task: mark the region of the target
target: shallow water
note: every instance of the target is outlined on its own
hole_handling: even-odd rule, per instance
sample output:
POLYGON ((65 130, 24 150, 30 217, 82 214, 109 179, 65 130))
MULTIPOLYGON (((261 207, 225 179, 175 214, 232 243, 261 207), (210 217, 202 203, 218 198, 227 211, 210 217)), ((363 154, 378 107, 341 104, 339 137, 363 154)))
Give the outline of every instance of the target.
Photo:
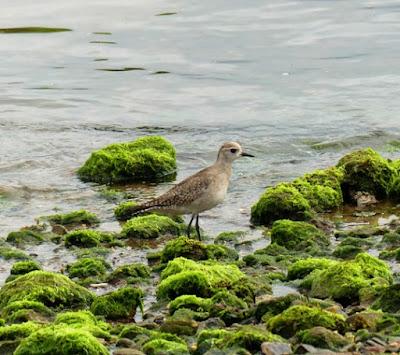
MULTIPOLYGON (((70 32, 44 33, 0 33, 0 191, 6 191, 7 200, 0 199, 0 236, 32 222, 34 217, 55 212, 84 208, 96 212, 106 223, 107 229, 119 229, 112 217, 113 204, 102 197, 99 186, 81 183, 74 174, 92 150, 113 142, 126 141, 145 134, 162 134, 173 142, 178 152, 179 180, 213 161, 220 142, 238 139, 256 158, 237 161, 229 194, 224 204, 205 214, 201 221, 206 233, 212 236, 223 230, 247 229, 249 208, 266 186, 298 176, 304 172, 334 164, 346 151, 362 146, 372 146, 389 157, 400 156, 388 143, 399 138, 400 50, 400 3, 388 0, 360 1, 273 1, 249 0, 217 1, 81 1, 73 0, 62 3, 55 1, 5 0, 0 13, 0 28, 36 26, 68 28, 70 32)), ((161 184, 144 189, 129 188, 138 198, 149 197, 169 187, 161 184)))

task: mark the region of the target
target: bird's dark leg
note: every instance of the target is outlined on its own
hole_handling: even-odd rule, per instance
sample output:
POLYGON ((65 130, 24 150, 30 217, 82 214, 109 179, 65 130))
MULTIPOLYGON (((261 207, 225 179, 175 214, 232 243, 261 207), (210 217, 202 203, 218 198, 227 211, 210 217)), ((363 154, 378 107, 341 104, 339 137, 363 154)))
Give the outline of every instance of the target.
POLYGON ((201 238, 199 224, 199 214, 197 214, 196 217, 196 222, 195 226, 199 241, 201 241, 201 238))
POLYGON ((190 231, 193 220, 195 215, 193 213, 190 220, 190 221, 187 228, 187 237, 190 238, 190 231))

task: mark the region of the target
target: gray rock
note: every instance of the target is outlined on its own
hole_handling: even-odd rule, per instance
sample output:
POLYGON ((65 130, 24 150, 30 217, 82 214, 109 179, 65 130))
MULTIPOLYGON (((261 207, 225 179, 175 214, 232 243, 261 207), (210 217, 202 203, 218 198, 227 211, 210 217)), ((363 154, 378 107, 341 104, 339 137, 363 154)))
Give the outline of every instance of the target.
POLYGON ((261 348, 262 354, 267 355, 282 355, 291 354, 292 352, 291 345, 286 343, 270 342, 266 342, 262 343, 261 348))

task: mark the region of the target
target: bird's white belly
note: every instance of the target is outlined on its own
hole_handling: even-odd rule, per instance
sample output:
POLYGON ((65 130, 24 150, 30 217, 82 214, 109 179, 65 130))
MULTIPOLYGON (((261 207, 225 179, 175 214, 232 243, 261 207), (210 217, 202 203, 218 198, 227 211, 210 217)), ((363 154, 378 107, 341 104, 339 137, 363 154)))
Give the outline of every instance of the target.
POLYGON ((227 192, 228 184, 223 184, 223 186, 215 186, 211 185, 199 198, 192 202, 188 208, 192 213, 196 214, 212 208, 223 202, 227 192))

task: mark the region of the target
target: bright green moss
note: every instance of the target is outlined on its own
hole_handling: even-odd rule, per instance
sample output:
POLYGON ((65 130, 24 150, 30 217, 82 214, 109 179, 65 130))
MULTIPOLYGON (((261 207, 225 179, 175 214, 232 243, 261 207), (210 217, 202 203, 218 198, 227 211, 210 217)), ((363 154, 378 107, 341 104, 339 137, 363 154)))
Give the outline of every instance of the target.
POLYGON ((344 174, 342 185, 343 192, 346 199, 350 199, 352 194, 358 191, 371 193, 379 199, 386 198, 390 191, 393 181, 395 171, 387 160, 370 148, 368 148, 349 153, 342 158, 341 158, 337 166, 343 168, 344 174))
POLYGON ((46 306, 57 309, 85 307, 91 304, 95 296, 91 292, 75 283, 65 276, 60 274, 42 271, 33 271, 19 277, 13 281, 7 283, 0 289, 0 309, 8 305, 12 302, 25 300, 42 302, 46 306))
POLYGON ((112 241, 113 237, 111 234, 97 231, 93 230, 85 229, 83 230, 79 230, 73 231, 65 235, 65 245, 68 247, 75 246, 87 248, 95 247, 99 246, 103 242, 108 242, 112 241))
POLYGON ((78 171, 78 176, 84 181, 90 181, 100 183, 134 182, 139 181, 171 181, 175 179, 176 175, 176 153, 172 144, 165 139, 159 136, 140 137, 133 142, 112 144, 92 153, 90 157, 78 171))
POLYGON ((222 261, 231 261, 231 262, 235 261, 239 259, 239 255, 237 251, 228 247, 224 245, 212 244, 208 245, 207 246, 207 253, 208 259, 212 259, 222 261))
POLYGON ((228 326, 234 323, 239 322, 245 318, 248 310, 248 305, 242 300, 233 294, 226 290, 222 290, 217 293, 211 298, 211 302, 210 315, 221 318, 228 326))
POLYGON ((329 349, 334 351, 338 351, 344 347, 350 344, 349 340, 343 336, 331 330, 319 326, 301 331, 297 334, 297 338, 299 342, 312 345, 318 348, 329 349))
POLYGON ((67 266, 67 271, 70 278, 78 277, 79 278, 85 278, 93 276, 104 276, 109 268, 112 268, 109 264, 102 259, 96 258, 83 258, 78 260, 74 263, 67 266))
POLYGON ((136 217, 127 221, 122 230, 121 236, 124 238, 153 239, 159 237, 163 235, 173 235, 178 236, 182 230, 183 226, 170 218, 166 216, 161 216, 153 214, 149 215, 136 217))
POLYGON ((0 258, 2 258, 6 260, 14 259, 19 260, 27 260, 31 259, 31 257, 21 250, 14 248, 6 246, 0 246, 0 258))
POLYGON ((22 229, 19 231, 17 231, 9 233, 6 239, 7 242, 11 244, 19 246, 27 244, 39 244, 45 240, 44 235, 41 233, 37 231, 30 229, 22 229))
POLYGON ((125 201, 121 203, 114 209, 114 214, 117 220, 121 221, 125 221, 131 218, 136 206, 138 205, 136 202, 132 201, 125 201))
POLYGON ((231 286, 246 276, 240 271, 236 265, 223 265, 216 262, 198 262, 180 257, 169 262, 167 266, 164 270, 161 275, 162 280, 157 289, 157 298, 164 298, 173 299, 181 295, 188 294, 192 294, 201 297, 207 297, 212 295, 220 288, 226 288, 231 286))
POLYGON ((112 282, 125 279, 129 283, 134 283, 150 277, 150 268, 146 265, 138 263, 128 264, 122 265, 116 268, 108 277, 108 282, 112 282))
POLYGON ((64 214, 57 214, 44 217, 46 219, 52 224, 58 224, 66 226, 81 225, 86 225, 90 226, 92 225, 96 225, 100 222, 97 216, 93 213, 89 212, 85 210, 78 210, 74 211, 64 214))
POLYGON ((345 328, 345 316, 330 312, 317 308, 304 305, 294 305, 282 312, 282 313, 271 318, 267 322, 267 328, 273 332, 282 336, 288 338, 296 334, 298 331, 307 329, 318 326, 333 330, 337 330, 343 332, 345 328))
POLYGON ((197 348, 201 354, 206 353, 210 348, 217 347, 217 344, 222 347, 223 346, 222 341, 230 336, 231 332, 227 330, 223 329, 206 329, 199 332, 197 338, 197 348))
POLYGON ((379 297, 372 306, 372 308, 377 310, 380 309, 385 312, 396 313, 400 312, 400 284, 398 283, 393 285, 392 285, 387 288, 383 289, 379 297))
POLYGON ((338 262, 330 259, 322 258, 308 258, 306 259, 299 260, 289 266, 288 270, 288 274, 287 276, 288 280, 302 279, 313 271, 317 269, 322 270, 334 265, 338 262))
POLYGON ((104 316, 105 318, 110 320, 133 319, 139 306, 142 310, 142 304, 143 292, 138 288, 124 287, 117 290, 101 296, 97 297, 91 305, 91 310, 95 315, 104 316))
POLYGON ((27 260, 29 261, 20 261, 13 264, 10 273, 12 275, 22 275, 30 272, 36 270, 40 270, 41 268, 40 264, 38 262, 31 260, 27 260))
POLYGON ((146 343, 143 347, 143 351, 148 355, 190 355, 187 345, 180 343, 175 342, 162 339, 154 339, 146 343))
POLYGON ((42 303, 37 301, 31 301, 24 300, 20 301, 10 302, 6 307, 2 308, 0 315, 5 318, 9 323, 24 322, 31 320, 45 320, 50 318, 54 315, 53 311, 42 303))
POLYGON ((0 341, 9 340, 13 340, 25 338, 37 330, 41 328, 41 325, 33 322, 27 322, 25 323, 8 325, 0 327, 0 341))
POLYGON ((288 220, 279 220, 274 222, 271 232, 271 242, 283 246, 289 250, 303 251, 316 246, 329 246, 329 238, 321 231, 313 225, 305 222, 300 222, 288 220))
POLYGON ((194 295, 183 295, 176 298, 170 302, 168 308, 171 315, 180 308, 184 308, 192 310, 196 312, 209 312, 211 307, 212 303, 211 299, 198 297, 194 295))
POLYGON ((272 317, 277 315, 281 313, 295 303, 301 302, 305 301, 305 297, 299 294, 292 293, 287 295, 278 297, 272 297, 263 301, 259 302, 256 307, 255 314, 256 319, 259 321, 262 319, 265 321, 272 317))
POLYGON ((89 311, 69 311, 71 312, 58 313, 53 325, 67 325, 72 328, 78 329, 82 329, 87 331, 97 338, 102 338, 108 340, 112 337, 108 331, 110 327, 107 323, 97 320, 95 316, 89 311))
POLYGON ((354 260, 340 262, 318 273, 311 274, 311 296, 315 297, 324 298, 330 297, 338 301, 346 304, 359 300, 364 288, 372 290, 376 288, 386 287, 392 283, 392 278, 390 268, 382 261, 366 253, 359 253, 354 260))
POLYGON ((55 354, 62 355, 80 354, 91 355, 109 355, 109 351, 88 331, 81 329, 77 329, 62 325, 43 328, 33 333, 30 336, 23 340, 16 350, 14 355, 51 355, 55 354))
POLYGON ((204 260, 208 258, 207 253, 207 248, 205 244, 201 242, 196 239, 190 239, 184 236, 168 241, 163 250, 161 258, 161 262, 165 263, 178 257, 183 257, 188 259, 199 260, 204 260))
POLYGON ((310 204, 304 196, 293 185, 286 183, 281 183, 274 187, 267 188, 256 204, 251 207, 251 222, 257 225, 270 225, 273 221, 286 218, 294 220, 309 220, 312 216, 312 210, 310 204))

